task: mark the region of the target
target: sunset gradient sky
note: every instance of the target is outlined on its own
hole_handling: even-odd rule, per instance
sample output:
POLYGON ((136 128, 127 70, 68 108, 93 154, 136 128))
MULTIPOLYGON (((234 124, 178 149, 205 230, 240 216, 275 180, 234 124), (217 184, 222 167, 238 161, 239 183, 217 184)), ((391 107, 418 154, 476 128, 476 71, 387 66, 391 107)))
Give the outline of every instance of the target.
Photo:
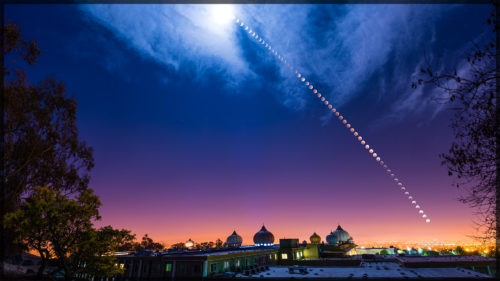
POLYGON ((19 24, 25 38, 37 40, 42 52, 39 62, 28 70, 28 78, 35 82, 51 76, 66 83, 68 93, 74 94, 78 102, 78 122, 81 138, 94 148, 95 163, 90 184, 102 200, 100 224, 129 229, 140 237, 146 233, 155 240, 170 244, 191 239, 197 242, 223 240, 235 230, 242 236, 244 244, 252 244, 252 236, 264 224, 276 237, 307 239, 315 231, 323 238, 340 223, 356 241, 468 240, 467 235, 473 234, 473 211, 455 200, 460 194, 437 155, 447 151, 454 135, 448 126, 453 113, 447 106, 432 100, 441 93, 429 85, 415 90, 410 87, 427 57, 436 65, 467 72, 465 61, 472 39, 482 43, 488 35, 486 20, 491 10, 490 5, 236 5, 231 8, 235 15, 252 26, 321 90, 397 174, 432 219, 431 223, 425 223, 391 179, 331 113, 312 96, 294 75, 234 24, 219 21, 212 5, 5 5, 5 20, 19 24))

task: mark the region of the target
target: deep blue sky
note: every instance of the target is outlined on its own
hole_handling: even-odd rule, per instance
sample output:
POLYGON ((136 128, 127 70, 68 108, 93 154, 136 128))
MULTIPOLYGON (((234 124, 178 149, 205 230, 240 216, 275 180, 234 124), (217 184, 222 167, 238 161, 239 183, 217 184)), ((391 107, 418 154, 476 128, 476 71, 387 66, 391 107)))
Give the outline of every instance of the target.
POLYGON ((484 40, 489 5, 237 5, 233 12, 266 39, 321 91, 392 168, 433 220, 433 224, 425 224, 388 176, 333 115, 313 97, 291 72, 233 23, 214 23, 213 6, 71 5, 5 5, 5 19, 19 25, 25 38, 37 40, 43 54, 36 65, 28 70, 29 79, 37 82, 51 75, 66 84, 68 93, 75 95, 79 104, 78 121, 81 137, 95 149, 96 166, 92 172, 91 186, 101 196, 103 223, 131 229, 140 235, 147 233, 167 243, 189 238, 207 240, 223 237, 236 227, 247 242, 263 221, 278 236, 307 238, 314 230, 322 235, 339 222, 357 239, 368 240, 393 239, 461 239, 472 232, 472 211, 454 200, 458 195, 437 155, 447 150, 454 136, 449 128, 450 111, 430 98, 440 94, 431 87, 411 89, 410 84, 423 63, 425 54, 437 64, 467 72, 465 60, 471 40, 484 40))

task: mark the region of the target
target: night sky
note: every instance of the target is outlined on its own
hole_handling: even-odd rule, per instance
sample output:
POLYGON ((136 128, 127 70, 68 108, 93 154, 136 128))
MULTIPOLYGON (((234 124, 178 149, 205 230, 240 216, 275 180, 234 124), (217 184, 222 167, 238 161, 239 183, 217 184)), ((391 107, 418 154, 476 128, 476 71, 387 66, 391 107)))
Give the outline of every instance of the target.
POLYGON ((28 80, 39 81, 51 76, 66 84, 68 92, 78 100, 78 124, 81 138, 94 148, 95 166, 91 173, 91 185, 104 203, 100 210, 103 219, 98 224, 130 229, 140 237, 144 234, 168 244, 192 239, 197 242, 223 240, 235 229, 243 238, 243 244, 252 244, 252 238, 264 222, 277 239, 286 237, 305 240, 315 231, 323 238, 340 223, 356 241, 465 240, 473 232, 473 211, 455 200, 460 194, 437 155, 448 150, 453 139, 449 124, 453 111, 432 99, 442 93, 430 86, 412 89, 411 84, 428 58, 440 66, 467 72, 465 60, 473 39, 479 42, 487 39, 487 18, 492 8, 488 5, 233 5, 233 14, 251 26, 320 90, 396 173, 432 220, 426 223, 384 170, 324 105, 280 62, 233 22, 211 5, 5 5, 5 20, 19 25, 25 38, 37 40, 43 54, 36 65, 28 70, 28 80))

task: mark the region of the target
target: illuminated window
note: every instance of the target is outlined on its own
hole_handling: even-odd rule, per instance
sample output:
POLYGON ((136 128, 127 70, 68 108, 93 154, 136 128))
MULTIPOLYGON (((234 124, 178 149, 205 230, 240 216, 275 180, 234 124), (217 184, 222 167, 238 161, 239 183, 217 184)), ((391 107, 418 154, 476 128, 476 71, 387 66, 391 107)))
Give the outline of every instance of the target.
POLYGON ((229 261, 224 261, 224 268, 225 270, 229 268, 229 261))
POLYGON ((124 263, 120 263, 120 265, 119 265, 122 270, 125 266, 125 264, 124 263))
POLYGON ((239 267, 240 265, 240 260, 237 260, 236 263, 236 267, 239 267))
POLYGON ((168 272, 170 272, 172 269, 172 264, 168 263, 167 263, 165 267, 165 271, 168 272))
POLYGON ((298 252, 296 254, 298 260, 300 257, 300 252, 298 252))
POLYGON ((286 253, 282 253, 281 256, 282 259, 287 259, 288 257, 286 253))

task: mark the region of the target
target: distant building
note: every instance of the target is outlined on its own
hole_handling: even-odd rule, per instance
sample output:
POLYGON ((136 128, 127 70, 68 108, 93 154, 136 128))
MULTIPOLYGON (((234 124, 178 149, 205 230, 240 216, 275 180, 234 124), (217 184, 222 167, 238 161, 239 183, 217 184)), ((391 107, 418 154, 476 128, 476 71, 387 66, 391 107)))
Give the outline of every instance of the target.
MULTIPOLYGON (((341 258, 351 256, 356 254, 355 245, 352 238, 347 231, 343 230, 339 224, 337 229, 326 236, 327 244, 321 244, 321 238, 315 231, 310 237, 310 244, 305 243, 299 244, 297 239, 280 239, 280 247, 278 253, 277 260, 278 264, 291 264, 291 261, 297 262, 295 261, 308 260, 307 264, 311 265, 311 261, 320 259, 333 258, 341 258)), ((345 260, 340 262, 345 264, 345 260)))
POLYGON ((117 261, 120 267, 125 268, 125 273, 119 276, 114 280, 140 280, 183 279, 200 278, 220 275, 226 272, 241 273, 246 273, 250 274, 262 271, 264 267, 275 263, 277 256, 278 247, 273 245, 274 239, 274 235, 263 226, 261 230, 256 233, 254 237, 255 246, 241 246, 243 241, 241 236, 234 231, 227 238, 223 248, 212 248, 201 250, 194 249, 195 242, 190 239, 184 244, 185 248, 166 251, 161 253, 145 252, 141 252, 125 255, 117 255, 117 261))
POLYGON ((352 238, 347 231, 343 230, 341 226, 339 224, 337 228, 337 229, 326 236, 326 239, 327 245, 340 246, 346 244, 354 244, 352 238))
MULTIPOLYGON (((378 262, 375 272, 380 272, 379 267, 384 269, 385 277, 391 277, 395 274, 400 274, 399 266, 405 270, 406 274, 412 274, 418 277, 427 271, 417 271, 420 267, 428 269, 434 267, 447 268, 459 266, 478 272, 494 276, 494 259, 489 259, 478 257, 429 257, 409 256, 403 257, 395 256, 395 248, 356 248, 353 238, 339 224, 335 231, 331 231, 326 237, 326 243, 321 242, 321 238, 315 231, 310 237, 310 244, 305 241, 301 243, 295 238, 279 240, 279 246, 274 244, 274 235, 263 226, 253 237, 254 246, 242 246, 243 240, 235 231, 227 237, 224 247, 216 248, 194 249, 194 242, 190 239, 186 242, 183 249, 172 249, 160 253, 148 252, 144 251, 125 255, 117 255, 117 264, 126 270, 123 274, 116 276, 113 280, 176 280, 227 277, 293 277, 296 268, 300 274, 310 274, 313 269, 305 269, 309 266, 314 267, 314 275, 320 277, 328 271, 339 276, 350 270, 353 271, 347 277, 352 277, 359 273, 356 268, 363 268, 364 272, 372 267, 368 264, 378 262), (288 266, 284 272, 278 274, 284 266, 288 266), (390 255, 380 255, 382 251, 390 255)), ((438 277, 459 276, 474 274, 462 270, 454 269, 439 275, 439 269, 431 273, 438 277)))
POLYGON ((186 243, 185 242, 185 246, 187 249, 191 249, 193 248, 195 244, 193 240, 192 241, 190 237, 186 243))
POLYGON ((208 277, 227 272, 243 272, 246 270, 256 270, 260 267, 271 264, 275 258, 277 249, 272 246, 270 247, 247 247, 218 249, 214 249, 203 251, 193 251, 173 253, 161 253, 157 255, 146 256, 128 255, 117 256, 117 262, 119 266, 125 269, 125 273, 117 277, 115 280, 119 280, 142 279, 146 280, 151 279, 157 280, 162 279, 174 279, 199 278, 208 277))

